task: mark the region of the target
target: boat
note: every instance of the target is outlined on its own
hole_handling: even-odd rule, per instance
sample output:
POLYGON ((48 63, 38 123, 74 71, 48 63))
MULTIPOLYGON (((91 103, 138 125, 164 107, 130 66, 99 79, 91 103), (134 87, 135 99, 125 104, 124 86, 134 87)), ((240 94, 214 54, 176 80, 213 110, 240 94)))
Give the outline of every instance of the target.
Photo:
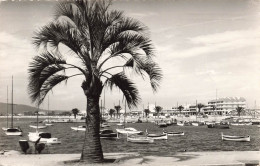
POLYGON ((249 142, 250 140, 250 136, 237 136, 225 135, 222 133, 221 132, 222 140, 229 141, 236 141, 245 142, 249 142))
POLYGON ((156 140, 160 140, 158 139, 163 140, 167 140, 168 138, 168 134, 167 133, 163 134, 149 134, 149 132, 146 136, 149 138, 155 139, 156 140))
POLYGON ((13 75, 12 78, 12 95, 11 110, 11 127, 9 128, 4 128, 5 132, 6 135, 11 136, 21 136, 23 133, 20 127, 14 127, 13 124, 13 75))
POLYGON ((138 136, 134 134, 129 136, 127 133, 127 141, 130 142, 134 143, 145 144, 154 143, 154 139, 151 138, 146 136, 138 136))
POLYGON ((184 134, 184 132, 175 132, 169 131, 171 132, 163 131, 163 134, 166 134, 167 132, 168 136, 183 136, 184 134))
POLYGON ((117 132, 121 134, 130 134, 128 135, 133 134, 141 134, 142 132, 143 131, 139 131, 134 128, 130 127, 126 128, 120 129, 116 129, 117 132))
POLYGON ((220 124, 214 123, 216 124, 208 124, 207 127, 210 128, 224 129, 229 129, 230 128, 228 124, 220 124))
POLYGON ((241 126, 248 125, 252 125, 252 122, 234 122, 230 123, 231 125, 236 126, 241 126))
POLYGON ((158 125, 161 129, 163 127, 167 127, 167 123, 163 122, 159 122, 161 123, 158 123, 158 125))
POLYGON ((8 128, 5 132, 6 135, 11 136, 22 136, 22 130, 19 128, 8 128))
POLYGON ((202 126, 204 124, 200 122, 192 122, 191 125, 194 126, 202 126))
POLYGON ((40 143, 53 144, 61 144, 61 141, 57 138, 53 138, 51 137, 51 133, 44 132, 40 132, 36 131, 37 132, 29 132, 28 137, 29 137, 29 141, 33 142, 34 144, 40 137, 40 143))
POLYGON ((184 126, 184 123, 180 122, 177 122, 177 125, 180 126, 184 126))
POLYGON ((100 133, 100 138, 105 139, 117 139, 118 137, 118 133, 116 133, 112 130, 108 129, 103 129, 105 130, 101 130, 100 133))
POLYGON ((48 127, 45 125, 41 126, 33 125, 29 125, 29 127, 37 129, 43 129, 48 127))
POLYGON ((86 126, 80 126, 76 127, 71 127, 72 130, 81 131, 86 131, 86 126))

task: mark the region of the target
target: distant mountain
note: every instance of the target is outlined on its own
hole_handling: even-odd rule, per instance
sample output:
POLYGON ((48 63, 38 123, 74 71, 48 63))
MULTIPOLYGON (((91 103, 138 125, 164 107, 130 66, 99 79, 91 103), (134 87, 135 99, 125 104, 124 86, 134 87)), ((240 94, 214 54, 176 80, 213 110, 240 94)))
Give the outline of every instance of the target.
MULTIPOLYGON (((35 107, 30 106, 21 104, 14 104, 13 106, 13 110, 14 114, 23 114, 25 112, 33 112, 37 111, 37 108, 35 107)), ((5 103, 1 103, 0 101, 0 115, 6 115, 7 109, 7 104, 5 103)), ((49 110, 50 112, 53 111, 57 112, 70 111, 68 110, 49 110)), ((11 103, 9 103, 8 108, 9 115, 11 112, 11 103)), ((48 110, 43 109, 39 109, 40 112, 47 112, 48 110)))

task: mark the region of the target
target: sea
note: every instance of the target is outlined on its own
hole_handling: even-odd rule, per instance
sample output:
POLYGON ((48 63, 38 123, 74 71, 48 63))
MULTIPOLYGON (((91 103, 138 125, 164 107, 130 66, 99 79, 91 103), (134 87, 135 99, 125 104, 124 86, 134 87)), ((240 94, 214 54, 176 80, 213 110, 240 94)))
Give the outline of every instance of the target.
MULTIPOLYGON (((120 138, 115 140, 101 140, 103 152, 137 152, 143 154, 153 154, 162 155, 185 151, 189 152, 210 151, 260 151, 260 128, 255 125, 247 126, 231 126, 230 129, 210 129, 205 125, 203 126, 169 126, 163 130, 171 131, 181 131, 185 132, 185 136, 169 136, 168 140, 157 140, 152 144, 139 144, 128 142, 124 136, 120 136, 120 138), (250 135, 252 141, 248 142, 221 141, 221 132, 228 135, 250 135)), ((54 138, 55 137, 60 139, 62 143, 57 145, 48 145, 48 150, 43 153, 58 154, 81 153, 84 137, 84 131, 75 131, 70 128, 85 124, 81 123, 54 123, 54 126, 50 126, 39 131, 50 132, 54 138)), ((0 120, 0 151, 5 150, 12 150, 21 151, 19 144, 19 140, 23 139, 28 140, 28 132, 35 132, 35 129, 29 127, 35 119, 17 118, 14 119, 14 126, 19 126, 23 131, 23 136, 6 136, 4 132, 1 128, 6 126, 6 119, 2 118, 0 120)), ((146 129, 150 133, 161 133, 164 131, 153 123, 127 123, 125 127, 133 127, 139 130, 145 131, 146 129)), ((111 129, 122 128, 122 126, 117 126, 116 123, 109 123, 111 129)))

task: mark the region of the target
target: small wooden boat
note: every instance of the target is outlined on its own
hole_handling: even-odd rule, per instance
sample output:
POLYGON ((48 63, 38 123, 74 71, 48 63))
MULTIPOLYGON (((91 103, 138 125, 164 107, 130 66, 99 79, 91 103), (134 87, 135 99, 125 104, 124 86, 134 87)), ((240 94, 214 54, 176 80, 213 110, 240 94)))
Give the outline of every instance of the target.
POLYGON ((250 136, 235 136, 225 135, 222 133, 221 132, 222 138, 222 140, 229 141, 236 141, 245 142, 249 142, 250 140, 250 136))
POLYGON ((28 125, 32 128, 38 129, 36 128, 41 129, 47 128, 47 126, 46 125, 42 126, 37 125, 39 126, 35 125, 37 126, 33 125, 28 125))
POLYGON ((49 126, 53 126, 53 124, 51 123, 47 123, 44 125, 49 126))
POLYGON ((235 126, 239 126, 252 125, 252 122, 232 122, 231 125, 235 126))
POLYGON ((148 134, 146 135, 149 139, 150 138, 157 140, 167 140, 168 138, 168 134, 167 133, 165 134, 148 134))
POLYGON ((101 130, 100 133, 100 138, 105 139, 114 139, 118 138, 118 133, 113 132, 113 130, 107 129, 103 129, 105 130, 101 130))
POLYGON ((180 126, 184 126, 184 123, 180 122, 177 122, 177 125, 180 126))
POLYGON ((210 128, 224 129, 229 129, 230 128, 228 124, 208 124, 207 127, 210 128))
POLYGON ((141 134, 142 132, 143 131, 139 131, 134 128, 130 127, 122 129, 116 129, 117 132, 121 134, 141 134))
POLYGON ((86 126, 80 126, 76 127, 71 127, 72 130, 81 131, 86 131, 86 126))
POLYGON ((161 123, 158 123, 158 125, 160 128, 167 127, 167 123, 163 122, 159 122, 161 123))
POLYGON ((22 136, 22 130, 19 128, 8 128, 5 132, 6 135, 11 136, 22 136))
POLYGON ((171 132, 163 131, 163 134, 166 134, 167 132, 168 136, 183 136, 184 134, 184 132, 171 132))
POLYGON ((144 136, 130 135, 130 137, 127 133, 127 141, 130 142, 144 144, 154 143, 154 139, 144 136))

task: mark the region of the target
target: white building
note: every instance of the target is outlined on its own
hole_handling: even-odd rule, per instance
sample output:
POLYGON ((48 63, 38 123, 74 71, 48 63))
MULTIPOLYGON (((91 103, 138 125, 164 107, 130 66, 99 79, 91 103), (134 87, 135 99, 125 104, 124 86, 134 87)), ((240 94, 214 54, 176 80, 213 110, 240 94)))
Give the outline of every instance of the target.
POLYGON ((220 98, 213 100, 211 100, 209 101, 207 106, 203 108, 204 113, 209 114, 213 114, 211 113, 216 112, 220 115, 226 115, 235 110, 236 110, 237 107, 241 107, 246 108, 246 102, 245 98, 241 97, 240 98, 236 97, 228 97, 224 98, 220 98))

